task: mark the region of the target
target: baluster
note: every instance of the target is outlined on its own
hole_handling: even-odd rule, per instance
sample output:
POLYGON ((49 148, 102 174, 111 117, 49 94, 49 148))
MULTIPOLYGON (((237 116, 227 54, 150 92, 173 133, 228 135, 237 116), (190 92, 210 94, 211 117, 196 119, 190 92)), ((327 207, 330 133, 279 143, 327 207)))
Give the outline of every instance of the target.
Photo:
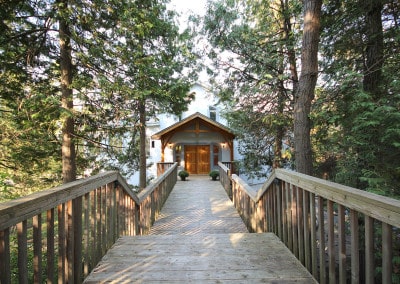
POLYGON ((304 236, 305 238, 304 223, 304 218, 303 211, 304 207, 303 200, 303 191, 301 188, 297 187, 297 205, 296 203, 297 209, 297 221, 298 227, 297 225, 298 233, 298 241, 299 259, 304 266, 305 264, 305 245, 304 240, 305 242, 304 236))
POLYGON ((19 283, 22 284, 28 283, 28 273, 27 266, 28 262, 27 249, 27 221, 25 220, 17 224, 17 228, 18 248, 18 275, 19 283))
POLYGON ((293 203, 293 189, 291 184, 287 182, 285 182, 287 190, 287 212, 288 232, 288 246, 291 251, 294 252, 294 243, 293 239, 294 235, 293 230, 293 218, 292 213, 293 203))
POLYGON ((311 193, 310 194, 310 217, 311 243, 311 261, 312 269, 311 271, 313 275, 316 280, 318 278, 318 274, 317 251, 317 226, 316 228, 317 221, 316 202, 316 198, 315 194, 311 193))
POLYGON ((325 265, 326 261, 325 246, 325 216, 324 201, 323 197, 319 196, 318 197, 318 224, 319 230, 318 228, 319 234, 318 232, 319 244, 319 261, 320 273, 319 280, 320 284, 325 284, 326 282, 326 269, 325 265))
POLYGON ((293 252, 296 257, 299 258, 299 249, 298 228, 298 218, 297 203, 298 205, 297 198, 297 187, 295 186, 293 186, 292 191, 292 222, 293 244, 293 252))
POLYGON ((96 189, 91 192, 90 196, 91 201, 90 216, 90 225, 91 223, 90 230, 90 237, 91 243, 89 247, 90 253, 90 269, 93 269, 97 262, 97 251, 96 253, 97 243, 97 212, 98 208, 97 207, 97 197, 98 189, 96 189))
POLYGON ((386 223, 382 223, 382 283, 392 284, 392 258, 393 254, 392 249, 392 226, 386 223))
POLYGON ((279 238, 283 239, 282 238, 283 236, 282 227, 282 215, 284 214, 283 211, 282 204, 283 200, 282 195, 282 190, 281 183, 278 185, 274 183, 273 187, 274 187, 277 193, 276 207, 277 211, 277 231, 279 238))
POLYGON ((304 233, 304 247, 305 267, 310 271, 312 271, 311 262, 311 238, 310 221, 311 223, 310 216, 310 193, 305 190, 303 190, 303 211, 304 233))
POLYGON ((360 283, 359 282, 360 277, 359 273, 360 269, 359 254, 359 231, 358 216, 358 212, 354 210, 350 210, 351 233, 351 278, 352 284, 360 283))
POLYGON ((83 268, 83 274, 85 277, 90 273, 89 266, 90 261, 89 263, 90 255, 89 253, 90 241, 89 242, 90 237, 90 193, 88 193, 84 195, 83 209, 83 239, 84 243, 83 248, 83 257, 84 261, 83 268))
POLYGON ((346 282, 346 244, 345 223, 345 210, 344 206, 340 205, 338 205, 338 234, 339 248, 338 246, 339 252, 339 283, 345 284, 346 282))
POLYGON ((41 220, 42 216, 43 215, 39 214, 33 217, 33 259, 34 279, 34 283, 41 283, 42 281, 42 218, 41 220))
POLYGON ((97 207, 96 214, 96 259, 96 263, 101 259, 102 243, 102 236, 101 238, 102 232, 102 198, 103 193, 101 188, 98 188, 96 194, 97 199, 96 203, 97 207))
POLYGON ((65 270, 66 268, 65 274, 67 278, 66 281, 69 283, 73 281, 75 273, 74 268, 74 251, 75 247, 74 240, 74 227, 73 222, 74 224, 73 218, 74 220, 73 211, 73 202, 74 201, 70 200, 66 202, 66 241, 67 242, 66 247, 66 263, 65 270))
POLYGON ((334 223, 334 216, 333 201, 329 200, 327 202, 327 214, 328 236, 328 247, 329 269, 329 283, 334 284, 336 283, 336 277, 335 268, 336 264, 335 259, 335 244, 334 223))
POLYGON ((7 228, 5 229, 0 231, 0 283, 8 284, 11 283, 11 275, 10 260, 11 262, 10 253, 10 230, 11 229, 7 228))
POLYGON ((366 284, 373 284, 374 282, 374 273, 375 269, 374 260, 374 221, 373 217, 365 216, 365 258, 366 256, 365 263, 365 276, 366 284))
POLYGON ((66 231, 65 227, 66 223, 65 212, 65 204, 63 203, 58 206, 58 283, 65 283, 66 260, 66 231))
POLYGON ((101 220, 101 254, 100 258, 106 253, 107 235, 107 227, 108 223, 107 218, 107 210, 108 212, 107 203, 107 187, 106 185, 101 187, 102 196, 101 201, 101 214, 100 212, 101 220))
POLYGON ((72 201, 72 205, 73 231, 71 234, 73 238, 73 260, 72 258, 73 263, 72 268, 73 266, 73 275, 74 283, 78 283, 82 282, 82 242, 82 196, 78 196, 72 201))
POLYGON ((283 236, 282 240, 289 248, 288 243, 288 211, 287 194, 288 196, 287 189, 287 183, 285 182, 280 181, 282 193, 282 221, 283 231, 282 229, 283 236))

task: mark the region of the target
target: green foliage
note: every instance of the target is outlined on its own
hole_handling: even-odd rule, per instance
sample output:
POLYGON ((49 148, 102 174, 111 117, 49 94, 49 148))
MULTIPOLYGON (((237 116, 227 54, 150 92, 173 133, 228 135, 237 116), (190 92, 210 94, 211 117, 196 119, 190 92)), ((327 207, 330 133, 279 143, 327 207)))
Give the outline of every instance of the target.
POLYGON ((186 171, 184 170, 182 170, 178 172, 178 176, 182 179, 180 180, 185 180, 189 175, 190 174, 186 171))
POLYGON ((400 46, 394 43, 399 34, 393 15, 398 13, 398 8, 386 3, 382 11, 382 24, 385 28, 383 32, 384 42, 383 50, 384 58, 382 65, 380 78, 373 91, 366 91, 366 86, 372 82, 365 82, 371 79, 369 72, 366 68, 366 58, 372 58, 367 52, 368 39, 370 38, 368 23, 365 19, 368 7, 352 1, 342 2, 330 2, 325 7, 324 26, 321 44, 322 59, 321 64, 323 71, 324 89, 318 93, 311 118, 314 124, 313 139, 318 174, 344 184, 377 193, 394 197, 398 197, 400 193, 398 187, 400 177, 399 134, 400 125, 399 116, 400 111, 398 67, 400 62, 399 51, 400 46))
POLYGON ((210 177, 214 180, 216 180, 219 176, 219 171, 217 170, 212 170, 209 174, 210 177))
POLYGON ((257 175, 266 175, 265 167, 272 164, 274 159, 284 166, 280 148, 283 143, 282 139, 287 138, 291 127, 291 106, 293 98, 292 90, 294 75, 296 56, 299 52, 298 47, 299 33, 291 22, 296 20, 301 13, 301 4, 298 0, 285 3, 262 1, 220 1, 210 3, 204 22, 203 33, 207 36, 213 47, 208 54, 214 65, 208 69, 219 88, 220 100, 233 107, 226 115, 230 127, 236 131, 239 144, 239 152, 244 157, 242 164, 246 172, 257 175))
POLYGON ((119 169, 131 174, 138 169, 139 152, 138 145, 139 121, 138 102, 145 100, 149 119, 159 112, 182 113, 190 99, 186 94, 196 77, 192 68, 196 57, 191 50, 192 45, 187 43, 191 36, 188 32, 180 33, 175 20, 176 14, 166 9, 165 1, 94 1, 89 2, 68 2, 68 9, 59 9, 54 1, 29 1, 22 3, 7 1, 2 4, 0 30, 0 127, 0 173, 15 183, 14 190, 29 193, 28 188, 43 188, 60 181, 61 159, 60 155, 61 129, 61 118, 66 115, 71 116, 75 123, 74 141, 76 146, 78 169, 80 175, 85 175, 88 168, 93 173, 103 169, 119 169), (57 22, 63 18, 70 26, 73 68, 72 83, 75 107, 73 111, 62 109, 60 101, 59 40, 57 22))

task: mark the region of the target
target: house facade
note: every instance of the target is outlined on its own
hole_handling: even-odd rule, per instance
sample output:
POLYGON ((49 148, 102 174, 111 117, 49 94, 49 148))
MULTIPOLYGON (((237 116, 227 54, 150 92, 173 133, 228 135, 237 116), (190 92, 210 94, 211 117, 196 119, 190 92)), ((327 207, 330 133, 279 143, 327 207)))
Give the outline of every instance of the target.
POLYGON ((212 119, 198 112, 195 113, 152 135, 151 140, 161 140, 161 162, 178 162, 178 165, 183 168, 191 174, 207 174, 218 165, 218 161, 230 161, 234 159, 233 140, 235 136, 228 128, 212 119))
MULTIPOLYGON (((238 155, 236 148, 235 136, 231 130, 226 126, 226 122, 221 116, 221 107, 218 103, 218 100, 206 85, 198 83, 191 87, 190 93, 194 93, 194 98, 188 107, 188 110, 179 117, 169 114, 161 114, 154 120, 148 122, 146 131, 147 141, 147 163, 148 167, 147 176, 150 179, 157 177, 157 162, 177 162, 180 169, 185 169, 191 174, 207 174, 213 169, 217 167, 218 161, 229 162, 237 159, 238 155)), ((129 184, 138 185, 138 172, 129 179, 129 184)))

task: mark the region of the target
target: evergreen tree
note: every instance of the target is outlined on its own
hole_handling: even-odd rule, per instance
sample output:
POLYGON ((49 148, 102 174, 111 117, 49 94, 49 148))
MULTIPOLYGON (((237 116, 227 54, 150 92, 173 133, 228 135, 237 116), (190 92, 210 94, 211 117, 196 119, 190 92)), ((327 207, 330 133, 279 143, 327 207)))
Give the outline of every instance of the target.
POLYGON ((214 49, 209 54, 214 63, 215 72, 222 74, 225 79, 222 85, 224 89, 220 92, 222 100, 230 101, 233 111, 227 115, 233 129, 237 128, 238 138, 245 146, 240 148, 245 161, 246 171, 257 171, 256 165, 268 164, 277 167, 283 166, 284 161, 282 145, 284 137, 288 137, 291 129, 293 101, 293 94, 298 82, 296 60, 298 52, 298 31, 301 8, 300 1, 252 1, 219 1, 210 6, 205 22, 205 31, 214 49))
POLYGON ((319 158, 320 168, 330 169, 329 175, 334 177, 337 182, 387 195, 398 195, 397 185, 399 180, 399 144, 399 110, 398 65, 399 11, 395 1, 344 1, 340 3, 330 3, 326 7, 326 12, 322 42, 330 44, 323 45, 324 71, 326 84, 323 92, 319 95, 314 114, 316 126, 316 140, 317 152, 327 152, 322 149, 329 149, 329 156, 319 158))
POLYGON ((128 165, 138 164, 138 140, 135 131, 140 128, 138 102, 145 102, 147 115, 151 117, 156 111, 167 110, 182 111, 187 103, 185 96, 191 82, 189 72, 183 75, 184 68, 189 68, 195 59, 190 50, 190 45, 184 45, 182 41, 186 35, 180 35, 174 21, 175 13, 167 11, 163 1, 80 1, 76 2, 60 1, 23 2, 7 1, 2 6, 2 28, 0 33, 1 93, 2 138, 1 175, 4 184, 6 179, 22 182, 23 173, 30 169, 32 176, 40 177, 46 171, 60 173, 60 158, 63 149, 64 162, 69 160, 68 167, 64 167, 64 181, 74 180, 75 173, 82 174, 85 169, 90 168, 96 171, 111 165, 129 170, 136 170, 128 165), (35 166, 24 165, 23 159, 31 161, 35 166), (137 49, 140 38, 142 42, 142 49, 137 49), (75 154, 77 165, 74 169, 75 154))

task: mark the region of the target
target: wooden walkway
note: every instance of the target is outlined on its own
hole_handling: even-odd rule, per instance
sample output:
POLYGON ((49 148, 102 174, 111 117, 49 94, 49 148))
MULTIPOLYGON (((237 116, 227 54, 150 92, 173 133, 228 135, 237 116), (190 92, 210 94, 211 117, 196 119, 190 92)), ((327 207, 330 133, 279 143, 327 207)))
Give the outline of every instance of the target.
POLYGON ((116 243, 107 253, 99 264, 86 279, 84 283, 317 283, 310 274, 275 235, 271 233, 259 234, 249 234, 247 230, 219 182, 211 181, 207 176, 191 176, 189 180, 184 182, 178 181, 148 236, 122 237, 116 243))

